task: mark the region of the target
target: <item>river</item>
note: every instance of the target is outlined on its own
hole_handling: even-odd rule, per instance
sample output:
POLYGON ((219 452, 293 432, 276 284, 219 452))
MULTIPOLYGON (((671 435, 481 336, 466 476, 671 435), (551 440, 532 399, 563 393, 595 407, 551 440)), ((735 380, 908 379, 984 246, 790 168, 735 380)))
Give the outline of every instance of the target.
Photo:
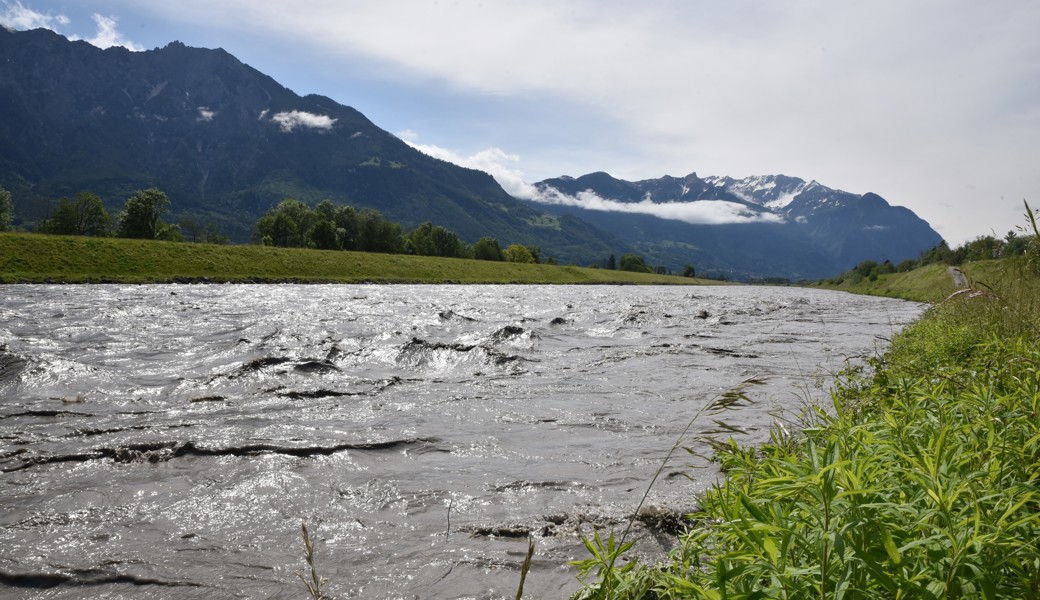
POLYGON ((295 573, 306 571, 300 525, 305 521, 315 540, 315 563, 335 598, 514 598, 529 535, 538 543, 525 591, 531 598, 565 598, 580 586, 567 561, 586 557, 580 538, 596 527, 621 527, 636 508, 657 468, 699 410, 738 386, 746 398, 733 411, 697 417, 676 454, 650 492, 637 532, 637 554, 653 557, 668 550, 673 519, 696 506, 696 494, 719 479, 707 439, 763 442, 775 422, 792 426, 809 402, 827 404, 830 375, 881 350, 889 338, 922 312, 920 304, 807 289, 772 287, 257 285, 0 285, 0 598, 304 598, 305 590, 295 573))

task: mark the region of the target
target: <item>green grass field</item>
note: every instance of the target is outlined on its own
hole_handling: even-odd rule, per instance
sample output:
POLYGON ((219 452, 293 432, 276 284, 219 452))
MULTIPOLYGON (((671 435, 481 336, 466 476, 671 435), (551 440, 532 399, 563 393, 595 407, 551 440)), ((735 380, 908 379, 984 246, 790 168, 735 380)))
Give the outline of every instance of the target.
POLYGON ((444 283, 490 284, 513 283, 536 284, 661 284, 684 285, 709 283, 704 280, 679 277, 567 266, 542 265, 369 253, 281 248, 247 245, 225 246, 109 238, 96 238, 14 233, 0 234, 0 283, 33 282, 127 282, 134 283, 207 280, 215 282, 444 283))

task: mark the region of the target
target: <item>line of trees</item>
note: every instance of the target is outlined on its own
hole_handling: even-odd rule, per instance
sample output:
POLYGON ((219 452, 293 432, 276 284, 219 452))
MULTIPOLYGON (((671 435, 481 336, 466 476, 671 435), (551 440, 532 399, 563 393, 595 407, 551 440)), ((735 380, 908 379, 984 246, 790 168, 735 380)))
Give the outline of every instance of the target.
MULTIPOLYGON (((303 202, 287 198, 268 210, 255 224, 253 242, 269 246, 290 247, 447 257, 534 264, 555 264, 552 258, 543 258, 540 247, 512 244, 504 248, 496 238, 487 236, 469 245, 454 232, 431 222, 424 222, 411 231, 405 231, 399 223, 386 219, 378 210, 335 204, 326 198, 312 208, 303 202)), ((183 218, 175 225, 162 220, 170 205, 170 198, 156 187, 137 191, 127 199, 122 210, 113 218, 107 211, 101 198, 88 191, 79 192, 72 198, 63 197, 47 217, 35 227, 38 233, 100 237, 112 236, 129 238, 225 244, 230 240, 211 223, 202 224, 190 216, 183 218)), ((649 266, 641 255, 627 253, 618 260, 610 254, 606 267, 613 270, 665 274, 669 272, 665 266, 649 266)), ((10 193, 0 187, 0 231, 9 230, 13 211, 10 193)), ((695 277, 693 265, 685 265, 682 276, 695 277)))
MULTIPOLYGON (((553 263, 551 258, 543 261, 539 247, 516 244, 503 248, 497 239, 488 236, 468 245, 454 232, 426 221, 413 230, 405 232, 400 224, 385 218, 379 211, 372 209, 358 210, 348 205, 337 205, 326 199, 312 208, 298 200, 287 198, 267 211, 255 224, 254 242, 265 245, 333 250, 350 250, 526 263, 553 263)), ((79 192, 72 198, 63 197, 49 215, 37 225, 36 232, 45 234, 150 239, 225 244, 230 240, 211 223, 200 223, 192 217, 183 217, 177 225, 162 220, 170 206, 170 198, 156 187, 137 191, 127 199, 122 210, 113 218, 107 211, 101 198, 88 191, 79 192)), ((9 231, 13 218, 13 206, 10 193, 0 186, 0 231, 9 231)))
MULTIPOLYGON (((156 188, 135 191, 125 202, 123 209, 113 218, 106 209, 101 198, 89 191, 81 191, 72 198, 63 197, 45 219, 38 223, 36 232, 45 234, 102 237, 114 236, 127 238, 201 242, 220 244, 229 243, 229 238, 223 234, 211 223, 200 225, 194 218, 186 217, 177 225, 164 221, 163 217, 170 207, 168 195, 156 188), (190 233, 190 239, 186 239, 184 231, 190 233)), ((11 227, 13 209, 10 192, 0 187, 0 231, 8 231, 11 227)))
MULTIPOLYGON (((609 270, 616 270, 646 273, 654 273, 663 275, 670 274, 670 270, 666 267, 662 265, 654 266, 649 265, 642 256, 632 253, 623 254, 618 260, 612 253, 608 258, 605 267, 609 270)), ((692 278, 696 276, 695 268, 691 265, 687 264, 683 268, 680 276, 692 278)))
POLYGON ((386 219, 379 211, 372 209, 358 210, 348 205, 337 205, 326 199, 318 203, 313 209, 301 201, 287 198, 267 211, 255 224, 254 241, 263 245, 331 250, 351 250, 381 253, 405 254, 527 263, 542 263, 541 251, 538 247, 513 244, 503 249, 499 241, 492 237, 484 237, 472 244, 467 244, 456 233, 441 226, 426 221, 411 231, 405 231, 399 223, 386 219))

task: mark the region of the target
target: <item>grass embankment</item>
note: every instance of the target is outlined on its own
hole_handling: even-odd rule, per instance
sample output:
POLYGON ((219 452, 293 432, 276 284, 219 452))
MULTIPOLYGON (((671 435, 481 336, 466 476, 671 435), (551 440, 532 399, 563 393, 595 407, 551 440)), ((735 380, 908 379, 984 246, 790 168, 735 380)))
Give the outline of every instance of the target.
POLYGON ((567 266, 542 265, 398 255, 266 247, 253 245, 225 246, 109 238, 96 238, 7 233, 0 235, 0 283, 31 282, 126 282, 133 283, 206 280, 216 282, 320 282, 343 283, 373 282, 396 283, 456 283, 635 284, 694 284, 707 282, 689 278, 567 266))
MULTIPOLYGON (((956 283, 950 267, 944 264, 936 263, 903 273, 880 274, 874 281, 864 278, 854 283, 848 279, 837 285, 820 282, 814 285, 817 287, 859 294, 880 296, 932 303, 940 302, 961 288, 956 283)), ((1021 263, 1023 259, 1015 258, 1007 261, 993 260, 974 262, 952 268, 963 272, 969 286, 977 284, 984 288, 988 281, 1001 281, 1005 278, 1004 267, 1021 263)))
POLYGON ((702 510, 690 516, 694 524, 664 565, 608 568, 610 560, 590 558, 601 576, 578 595, 585 598, 777 598, 854 599, 1040 598, 1040 284, 1040 278, 1017 260, 966 268, 976 284, 933 307, 924 318, 898 335, 885 356, 840 375, 833 394, 834 411, 808 414, 802 434, 791 437, 778 430, 764 447, 746 448, 731 444, 717 454, 727 478, 701 498, 702 510))
POLYGON ((868 278, 863 278, 857 282, 847 279, 840 284, 834 285, 823 282, 816 284, 816 287, 844 291, 852 293, 882 296, 926 302, 939 302, 957 290, 947 265, 935 263, 908 272, 879 275, 873 282, 868 278))

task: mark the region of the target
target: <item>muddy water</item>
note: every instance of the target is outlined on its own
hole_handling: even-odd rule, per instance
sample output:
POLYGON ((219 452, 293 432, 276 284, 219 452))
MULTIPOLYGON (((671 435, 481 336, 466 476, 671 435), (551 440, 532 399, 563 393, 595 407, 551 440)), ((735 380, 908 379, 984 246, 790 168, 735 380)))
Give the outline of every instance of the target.
MULTIPOLYGON (((537 556, 525 590, 534 598, 564 598, 579 586, 568 560, 585 557, 578 535, 623 522, 633 512, 657 466, 699 408, 745 379, 765 381, 746 390, 751 405, 694 423, 682 444, 710 455, 703 438, 762 441, 776 417, 793 416, 809 401, 826 399, 826 375, 871 352, 922 310, 917 304, 810 290, 766 287, 258 286, 5 286, 0 292, 0 598, 302 598, 305 590, 293 573, 305 568, 299 524, 307 522, 316 540, 317 565, 337 598, 513 598, 529 534, 538 538, 537 556)), ((651 491, 648 525, 639 525, 639 552, 649 555, 667 550, 669 517, 694 507, 696 493, 719 477, 710 463, 681 451, 651 491)))

